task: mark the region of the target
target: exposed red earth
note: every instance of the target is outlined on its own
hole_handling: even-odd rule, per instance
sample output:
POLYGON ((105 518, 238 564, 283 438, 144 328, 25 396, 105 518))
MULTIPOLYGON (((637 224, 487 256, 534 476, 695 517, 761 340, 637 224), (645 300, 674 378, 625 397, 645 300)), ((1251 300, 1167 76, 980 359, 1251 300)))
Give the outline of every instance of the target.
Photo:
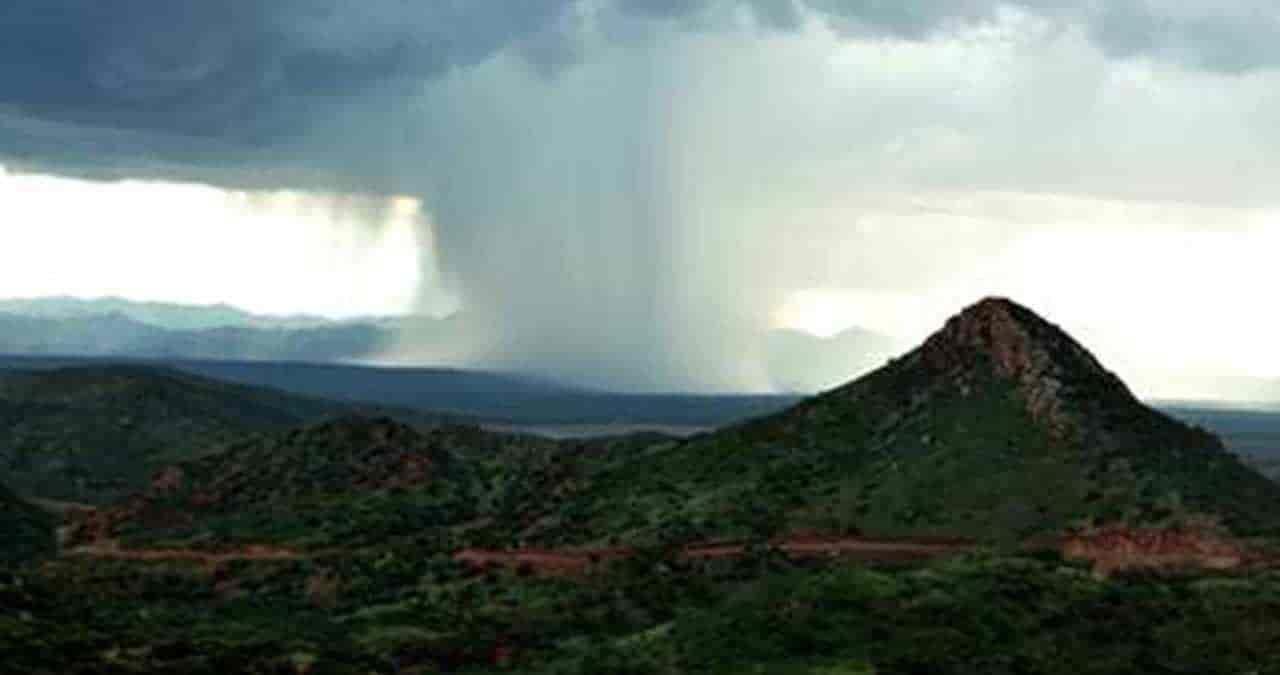
MULTIPOLYGON (((1201 529, 1141 529, 1116 526, 1085 533, 1073 533, 1047 542, 1024 545, 1024 550, 1056 550, 1068 559, 1091 563, 1099 575, 1139 571, 1173 572, 1195 570, 1239 571, 1280 566, 1280 558, 1231 537, 1201 529)), ((923 561, 975 551, 977 543, 961 539, 881 539, 861 537, 796 536, 770 542, 773 549, 795 558, 832 558, 868 562, 904 562, 923 561)), ((488 550, 471 548, 456 552, 454 559, 478 570, 505 568, 545 576, 574 576, 586 574, 597 564, 630 557, 637 551, 629 548, 488 550)), ((748 547, 745 543, 721 542, 687 546, 680 553, 681 560, 713 560, 743 556, 748 547)))
POLYGON ((1116 572, 1137 571, 1217 570, 1224 571, 1275 567, 1280 564, 1280 558, 1247 543, 1207 529, 1187 528, 1138 529, 1113 526, 1086 533, 1069 534, 1060 540, 1060 549, 1065 558, 1092 562, 1096 572, 1104 576, 1116 572))
MULTIPOLYGON (((833 537, 797 536, 770 542, 771 548, 796 558, 836 558, 880 562, 902 562, 924 560, 971 551, 976 547, 972 542, 955 539, 875 539, 860 537, 833 537)), ((634 549, 622 547, 586 549, 525 549, 507 550, 465 549, 455 554, 454 559, 476 569, 502 568, 520 570, 547 576, 580 575, 588 572, 596 564, 630 557, 636 553, 634 549)), ((686 560, 710 560, 741 557, 748 549, 748 545, 740 542, 713 542, 688 546, 680 551, 679 558, 686 560)))
MULTIPOLYGON (((1236 571, 1280 566, 1280 557, 1211 530, 1190 528, 1142 529, 1113 526, 1085 533, 1072 533, 1053 540, 1023 546, 1024 550, 1057 550, 1067 559, 1089 562, 1100 575, 1137 571, 1166 571, 1199 570, 1236 571)), ((797 535, 769 542, 772 549, 798 559, 826 558, 868 562, 909 562, 924 561, 975 551, 977 543, 962 539, 924 538, 885 539, 862 537, 827 537, 815 535, 797 535)), ((528 548, 505 550, 470 548, 455 552, 453 559, 476 570, 505 569, 542 576, 580 576, 590 573, 594 566, 635 556, 638 550, 628 547, 552 549, 528 548)), ((221 551, 182 549, 126 549, 110 538, 65 549, 63 556, 142 561, 179 561, 215 565, 236 561, 288 561, 314 558, 317 553, 267 545, 256 545, 221 551)), ((690 561, 736 558, 748 553, 749 545, 742 542, 709 542, 683 547, 677 557, 690 561)))
POLYGON ((73 548, 63 552, 64 557, 86 557, 106 559, 142 561, 174 561, 191 562, 214 565, 238 561, 288 561, 306 559, 312 555, 285 548, 261 545, 249 546, 233 550, 216 552, 187 549, 126 549, 111 541, 102 541, 73 548))

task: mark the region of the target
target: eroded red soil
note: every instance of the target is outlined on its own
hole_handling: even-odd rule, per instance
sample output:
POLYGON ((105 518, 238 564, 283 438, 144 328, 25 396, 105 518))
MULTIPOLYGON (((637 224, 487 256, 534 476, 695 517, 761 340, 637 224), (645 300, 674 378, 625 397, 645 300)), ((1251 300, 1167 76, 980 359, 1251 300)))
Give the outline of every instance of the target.
MULTIPOLYGON (((1139 571, 1174 572, 1193 570, 1235 571, 1280 566, 1280 556, 1213 530, 1189 528, 1142 529, 1114 526, 1086 532, 1071 533, 1055 540, 1025 545, 1026 550, 1056 550, 1069 559, 1090 562, 1099 575, 1139 571)), ((816 535, 795 535, 770 542, 770 548, 797 559, 832 558, 870 562, 907 562, 922 561, 974 551, 976 543, 960 539, 885 539, 862 537, 832 537, 816 535)), ((579 576, 589 573, 594 566, 635 556, 636 549, 625 547, 553 549, 531 548, 504 550, 469 548, 456 552, 452 559, 477 570, 500 568, 542 576, 579 576)), ((224 551, 207 551, 188 549, 125 549, 112 538, 104 537, 74 544, 63 551, 65 556, 144 561, 185 561, 217 566, 232 561, 283 561, 309 559, 317 555, 282 547, 259 545, 224 551)), ((686 546, 678 553, 681 560, 712 560, 741 557, 748 552, 748 545, 741 542, 714 541, 686 546)))
POLYGON ((309 555, 291 549, 261 545, 255 545, 233 550, 216 552, 187 549, 128 549, 120 547, 118 542, 108 540, 80 546, 64 551, 63 555, 69 557, 86 557, 121 560, 148 561, 177 561, 192 562, 213 565, 237 561, 285 561, 307 559, 309 555))
POLYGON ((1130 571, 1233 570, 1274 566, 1280 562, 1273 556, 1243 542, 1210 530, 1189 528, 1139 529, 1113 526, 1086 533, 1070 534, 1061 540, 1061 552, 1070 559, 1091 561, 1099 575, 1130 571))
MULTIPOLYGON (((777 540, 771 543, 771 548, 797 558, 842 558, 869 561, 892 562, 923 560, 966 552, 975 548, 971 542, 960 540, 892 539, 873 539, 858 537, 829 538, 805 536, 777 540)), ((535 574, 550 576, 585 574, 594 565, 633 556, 636 550, 628 548, 599 548, 558 550, 540 549, 496 550, 466 549, 455 554, 454 559, 476 569, 502 568, 528 571, 535 574)), ((679 556, 686 560, 710 560, 740 557, 747 551, 748 545, 738 542, 715 542, 684 547, 679 556)))

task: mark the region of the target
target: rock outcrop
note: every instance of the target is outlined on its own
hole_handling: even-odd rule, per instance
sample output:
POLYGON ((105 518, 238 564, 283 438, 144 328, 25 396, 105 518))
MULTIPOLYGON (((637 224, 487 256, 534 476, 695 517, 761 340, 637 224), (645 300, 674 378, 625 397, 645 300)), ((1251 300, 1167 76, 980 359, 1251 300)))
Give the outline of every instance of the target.
POLYGON ((1017 303, 1001 298, 988 298, 970 307, 951 319, 919 349, 918 358, 943 381, 965 389, 974 387, 976 375, 989 375, 1015 382, 1032 418, 1059 433, 1067 433, 1089 409, 1117 405, 1132 406, 1140 404, 1123 382, 1106 368, 1084 347, 1059 328, 1017 303))
POLYGON ((1060 548, 1065 558, 1091 562, 1100 575, 1130 572, 1175 572, 1191 570, 1238 570, 1267 562, 1265 555, 1246 544, 1223 533, 1203 528, 1136 528, 1112 525, 1094 531, 1073 533, 1063 537, 1060 548))

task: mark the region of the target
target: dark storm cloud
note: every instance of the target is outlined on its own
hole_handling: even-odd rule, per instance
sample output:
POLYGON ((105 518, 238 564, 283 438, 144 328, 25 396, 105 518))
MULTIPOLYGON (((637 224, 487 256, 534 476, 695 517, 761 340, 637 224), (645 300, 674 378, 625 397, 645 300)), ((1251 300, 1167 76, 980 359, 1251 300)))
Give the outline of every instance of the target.
POLYGON ((768 26, 783 30, 794 30, 802 24, 802 16, 796 0, 749 0, 748 3, 758 20, 768 26))
POLYGON ((983 20, 992 17, 1000 4, 989 0, 924 0, 916 2, 897 2, 886 0, 804 0, 808 6, 826 17, 836 29, 854 35, 887 35, 909 39, 924 39, 940 29, 983 20))
POLYGON ((1111 55, 1122 58, 1148 56, 1214 72, 1239 73, 1280 65, 1280 6, 1269 0, 1243 0, 1221 3, 1128 0, 1100 4, 1089 25, 1093 39, 1111 55))
MULTIPOLYGON (((472 319, 465 358, 612 387, 698 389, 760 386, 757 340, 786 292, 829 285, 917 291, 941 278, 911 262, 935 243, 933 223, 898 204, 879 208, 850 194, 919 187, 1188 197, 1247 189, 1271 195, 1270 109, 1274 98, 1261 78, 1185 78, 1175 68, 1157 69, 1176 88, 1153 97, 1138 79, 1110 78, 1110 59, 1151 59, 1219 73, 1271 67, 1280 53, 1271 5, 1174 0, 351 0, 0 0, 0 164, 12 169, 89 177, 191 180, 238 188, 415 195, 425 204, 423 231, 443 282, 472 319), (868 246, 875 233, 925 220, 902 244, 868 246), (1232 104, 1196 109, 1217 93, 1232 104)), ((1004 234, 973 230, 936 274, 949 274, 996 248, 1004 234)), ((353 220, 378 222, 382 213, 356 213, 353 220)), ((425 341, 410 333, 408 351, 425 341)))
POLYGON ((366 86, 393 78, 429 78, 451 68, 470 65, 513 43, 535 36, 562 16, 570 0, 477 0, 419 3, 384 0, 356 3, 333 0, 112 0, 10 0, 0 11, 0 102, 29 117, 79 125, 229 139, 251 142, 295 128, 300 104, 359 95, 366 86))
POLYGON ((1280 66, 1280 6, 1271 0, 1234 0, 1211 2, 1204 0, 964 0, 920 0, 909 2, 886 0, 803 0, 805 5, 827 19, 835 29, 857 36, 886 35, 912 40, 926 39, 939 32, 995 19, 1002 10, 1023 11, 1063 23, 1078 25, 1107 53, 1116 58, 1148 58, 1212 72, 1237 73, 1280 66))
POLYGON ((624 11, 637 14, 658 17, 670 17, 688 15, 707 8, 711 4, 711 0, 618 0, 618 6, 624 11))
POLYGON ((372 87, 413 86, 454 69, 473 65, 511 47, 548 75, 591 57, 587 33, 621 17, 649 21, 741 16, 730 9, 744 9, 759 25, 782 30, 797 29, 807 16, 826 22, 842 34, 922 40, 943 31, 994 19, 1002 8, 1016 8, 1080 26, 1110 54, 1120 57, 1150 56, 1215 71, 1238 72, 1275 65, 1280 57, 1280 9, 1258 0, 1213 5, 1155 0, 1120 0, 1102 3, 1061 0, 915 0, 617 0, 589 3, 582 0, 368 0, 357 3, 340 0, 10 0, 0 7, 0 113, 12 122, 0 127, 0 157, 76 164, 75 152, 59 146, 50 126, 33 136, 14 131, 27 120, 102 131, 93 156, 80 159, 88 165, 185 162, 204 157, 216 162, 255 159, 254 149, 292 136, 331 109, 326 103, 356 100, 372 87))

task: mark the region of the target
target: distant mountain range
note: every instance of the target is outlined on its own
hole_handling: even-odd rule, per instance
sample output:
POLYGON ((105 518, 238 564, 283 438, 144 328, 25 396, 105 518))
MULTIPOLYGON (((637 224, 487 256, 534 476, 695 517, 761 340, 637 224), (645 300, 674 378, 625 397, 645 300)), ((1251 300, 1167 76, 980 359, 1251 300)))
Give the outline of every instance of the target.
POLYGON ((383 319, 336 321, 306 317, 271 318, 253 315, 225 306, 202 307, 131 302, 117 299, 97 300, 51 299, 47 300, 0 302, 0 353, 22 355, 94 356, 140 358, 168 358, 299 361, 340 361, 371 357, 392 346, 396 333, 393 323, 383 319))
MULTIPOLYGON (((199 330, 234 327, 273 328, 308 328, 330 325, 335 321, 322 317, 305 315, 273 316, 254 314, 229 305, 190 305, 155 302, 142 302, 112 297, 88 299, 65 296, 18 299, 0 299, 0 313, 47 319, 79 319, 96 316, 117 315, 158 328, 173 330, 199 330)), ((377 318, 354 319, 351 323, 376 322, 377 318)))
MULTIPOLYGON (((227 305, 203 306, 131 301, 117 298, 89 299, 58 297, 0 301, 0 355, 120 357, 134 359, 172 359, 330 363, 372 360, 391 351, 401 330, 411 327, 415 336, 445 343, 455 338, 460 319, 438 319, 425 316, 371 317, 337 321, 313 316, 276 317, 252 314, 227 305)), ((776 330, 766 335, 763 356, 774 385, 779 391, 805 393, 825 389, 877 367, 894 354, 894 341, 866 330, 853 329, 828 339, 790 330, 776 330)))
MULTIPOLYGON (((407 330, 425 353, 448 353, 466 338, 465 316, 438 318, 418 315, 335 320, 312 316, 269 316, 253 314, 227 305, 205 306, 133 301, 116 298, 90 299, 56 297, 0 301, 0 355, 55 357, 94 357, 170 361, 303 362, 316 364, 377 362, 396 352, 400 335, 407 330)), ((901 345, 893 338, 856 327, 827 338, 784 328, 765 333, 760 354, 775 391, 800 395, 823 391, 878 368, 901 351, 901 345)), ((1144 387, 1172 393, 1161 404, 1212 407, 1211 398, 1232 404, 1280 409, 1280 379, 1172 376, 1139 383, 1144 387)), ((332 391, 306 392, 334 397, 332 391)), ((360 396, 364 400, 381 400, 381 396, 360 396)), ((440 363, 415 363, 429 368, 440 363)))
MULTIPOLYGON (((162 359, 129 359, 129 365, 182 371, 196 376, 316 398, 458 415, 506 426, 556 427, 571 433, 591 432, 586 426, 613 433, 626 426, 673 428, 695 430, 724 425, 747 417, 775 412, 799 399, 790 395, 738 395, 622 394, 575 389, 534 377, 499 372, 443 368, 386 367, 298 362, 162 359)), ((119 358, 85 357, 0 356, 0 373, 95 368, 121 363, 119 358)))

